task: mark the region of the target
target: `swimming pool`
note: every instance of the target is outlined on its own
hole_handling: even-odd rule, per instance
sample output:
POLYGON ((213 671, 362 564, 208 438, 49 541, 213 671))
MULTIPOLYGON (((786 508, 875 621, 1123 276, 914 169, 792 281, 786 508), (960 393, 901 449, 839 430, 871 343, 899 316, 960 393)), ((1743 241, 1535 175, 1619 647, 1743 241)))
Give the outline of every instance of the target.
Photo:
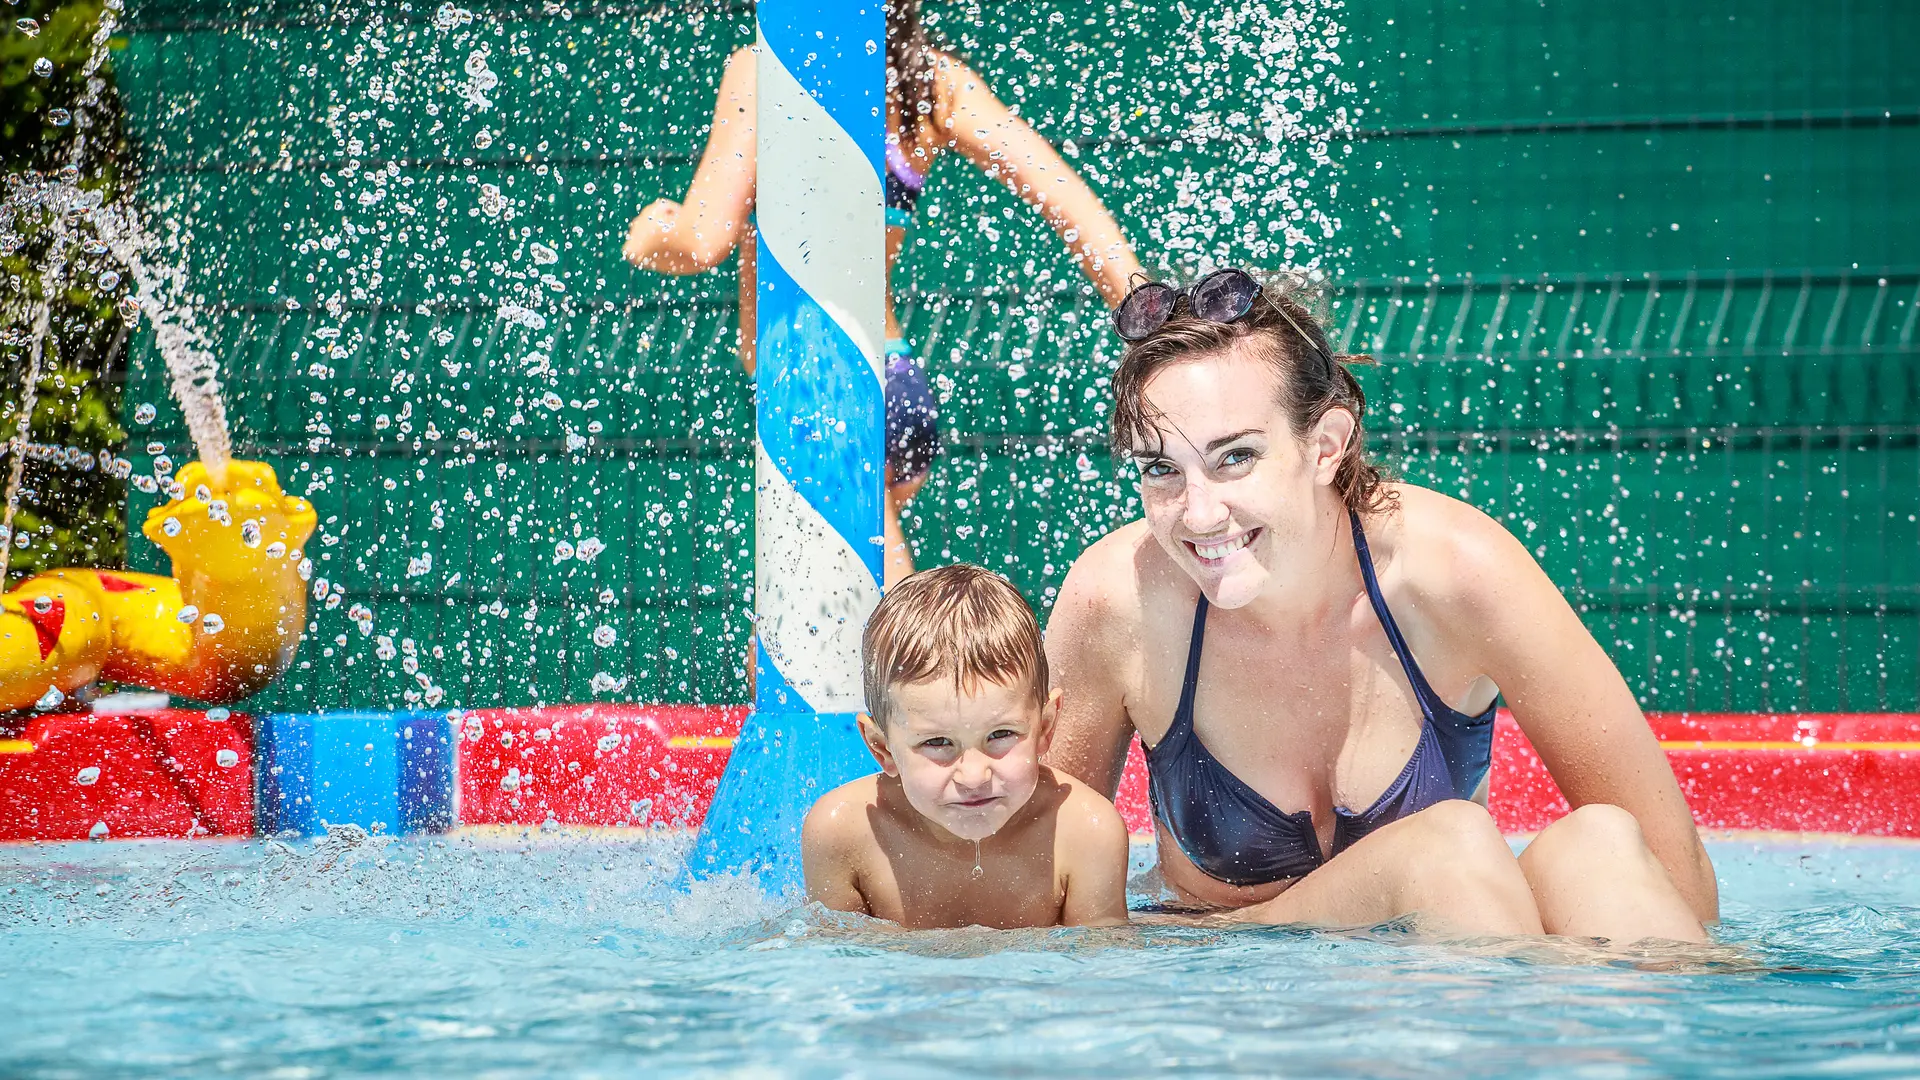
POLYGON ((382 842, 62 844, 0 850, 5 947, 0 1073, 19 1075, 241 1074, 298 1077, 381 1075, 1112 1075, 1164 1070, 1199 1075, 1805 1075, 1911 1075, 1920 1071, 1920 844, 1734 834, 1709 842, 1723 885, 1725 957, 1708 965, 1653 953, 1633 961, 1579 962, 1542 947, 1523 957, 1476 954, 1386 934, 1343 936, 1280 929, 954 932, 897 935, 811 916, 730 880, 675 887, 681 839, 567 839, 537 833, 382 842))

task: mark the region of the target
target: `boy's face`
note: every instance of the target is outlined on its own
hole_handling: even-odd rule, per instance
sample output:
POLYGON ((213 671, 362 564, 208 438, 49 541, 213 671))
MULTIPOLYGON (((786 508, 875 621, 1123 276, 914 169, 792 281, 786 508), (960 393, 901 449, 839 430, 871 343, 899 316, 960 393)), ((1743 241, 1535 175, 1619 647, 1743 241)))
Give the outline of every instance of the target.
POLYGON ((884 731, 864 714, 860 722, 869 746, 887 775, 899 777, 907 799, 917 812, 961 839, 978 841, 997 833, 1027 802, 1037 788, 1040 757, 1047 749, 1061 694, 1055 689, 1044 704, 1033 703, 1027 689, 983 680, 969 690, 958 689, 949 677, 931 681, 890 686, 892 717, 884 731))

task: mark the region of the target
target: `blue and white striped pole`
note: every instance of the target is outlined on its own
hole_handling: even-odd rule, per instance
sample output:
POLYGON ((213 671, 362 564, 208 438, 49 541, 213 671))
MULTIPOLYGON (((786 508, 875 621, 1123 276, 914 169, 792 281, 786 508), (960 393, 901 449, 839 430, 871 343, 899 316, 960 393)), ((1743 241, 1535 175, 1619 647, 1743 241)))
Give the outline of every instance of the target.
POLYGON ((854 719, 863 707, 860 646, 865 621, 879 600, 883 561, 884 435, 883 363, 885 264, 883 182, 885 154, 885 23, 881 0, 761 0, 757 7, 757 317, 756 558, 757 688, 755 710, 742 732, 688 864, 696 875, 751 870, 776 893, 800 885, 798 826, 819 794, 874 769, 854 719))

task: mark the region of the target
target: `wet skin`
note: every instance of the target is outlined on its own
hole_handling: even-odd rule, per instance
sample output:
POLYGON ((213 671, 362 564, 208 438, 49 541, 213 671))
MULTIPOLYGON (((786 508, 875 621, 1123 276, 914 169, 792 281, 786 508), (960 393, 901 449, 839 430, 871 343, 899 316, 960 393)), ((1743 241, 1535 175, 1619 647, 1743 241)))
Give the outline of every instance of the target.
MULTIPOLYGON (((1075 562, 1053 612, 1046 639, 1055 685, 1066 692, 1059 736, 1048 761, 1108 792, 1115 789, 1132 734, 1153 747, 1166 734, 1178 701, 1195 604, 1203 593, 1212 605, 1199 677, 1194 730, 1215 758, 1279 809, 1310 809, 1323 856, 1330 854, 1335 808, 1365 809, 1394 783, 1422 730, 1418 703, 1364 590, 1343 501, 1331 484, 1355 422, 1346 410, 1332 409, 1302 438, 1279 405, 1277 371, 1259 356, 1229 350, 1171 365, 1148 380, 1145 398, 1161 422, 1159 444, 1134 448, 1145 518, 1102 538, 1075 562)), ((1474 507, 1411 485, 1394 485, 1394 509, 1367 517, 1365 525, 1385 596, 1428 679, 1451 707, 1471 716, 1502 693, 1578 813, 1543 833, 1516 862, 1482 806, 1445 802, 1380 829, 1302 879, 1241 888, 1209 878, 1159 829, 1162 874, 1181 897, 1264 920, 1356 925, 1419 910, 1455 931, 1700 939, 1717 906, 1712 873, 1677 785, 1622 678, 1518 540, 1474 507)))
POLYGON ((802 829, 803 860, 809 897, 836 910, 862 913, 917 929, 978 925, 995 928, 1124 924, 1128 833, 1112 804, 1084 784, 1039 764, 1059 705, 1056 693, 1043 706, 1022 689, 984 680, 969 689, 939 679, 892 687, 893 713, 884 729, 863 715, 862 731, 883 772, 836 788, 814 805, 802 829))

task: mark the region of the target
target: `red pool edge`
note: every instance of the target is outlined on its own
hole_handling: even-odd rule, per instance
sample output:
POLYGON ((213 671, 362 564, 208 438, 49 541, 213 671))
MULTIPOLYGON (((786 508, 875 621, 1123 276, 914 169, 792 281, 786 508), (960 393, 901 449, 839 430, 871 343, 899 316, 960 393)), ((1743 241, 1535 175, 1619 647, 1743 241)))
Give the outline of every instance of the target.
MULTIPOLYGON (((743 706, 596 704, 449 711, 455 827, 697 828, 703 818, 748 710, 743 706)), ((253 719, 245 715, 172 709, 115 715, 67 714, 41 716, 0 729, 0 841, 249 836, 254 830, 254 795, 257 772, 253 719)), ((1701 828, 1718 832, 1920 838, 1920 714, 1654 713, 1647 716, 1701 828)), ((1489 807, 1504 833, 1534 833, 1569 810, 1543 764, 1509 713, 1496 718, 1489 807)), ((1135 834, 1151 833, 1144 761, 1136 740, 1115 802, 1135 834)))

